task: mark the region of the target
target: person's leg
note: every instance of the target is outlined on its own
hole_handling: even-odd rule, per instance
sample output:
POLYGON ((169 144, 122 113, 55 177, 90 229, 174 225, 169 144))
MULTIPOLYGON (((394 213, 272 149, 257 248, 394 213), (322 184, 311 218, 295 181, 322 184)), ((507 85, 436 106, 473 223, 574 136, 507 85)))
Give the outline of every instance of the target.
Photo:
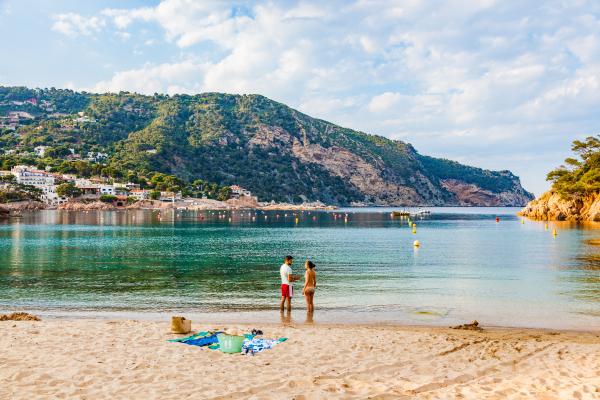
POLYGON ((314 291, 311 291, 311 293, 309 293, 308 299, 309 309, 312 314, 314 311, 314 302, 313 304, 314 296, 314 291))
POLYGON ((309 292, 305 292, 305 294, 304 294, 307 306, 307 311, 310 311, 310 294, 309 292))
POLYGON ((280 303, 280 311, 283 312, 284 310, 284 309, 286 298, 285 296, 282 296, 280 303))
POLYGON ((286 298, 287 302, 287 308, 288 312, 291 312, 292 307, 291 306, 291 297, 288 297, 286 298))

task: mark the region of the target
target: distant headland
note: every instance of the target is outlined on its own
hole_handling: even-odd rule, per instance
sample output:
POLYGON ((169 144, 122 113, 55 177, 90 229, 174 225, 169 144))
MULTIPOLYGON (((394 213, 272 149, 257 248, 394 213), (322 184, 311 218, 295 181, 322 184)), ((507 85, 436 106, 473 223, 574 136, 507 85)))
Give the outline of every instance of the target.
POLYGON ((314 118, 260 95, 233 95, 218 93, 146 96, 128 92, 97 94, 58 89, 31 89, 23 87, 0 87, 0 168, 5 176, 15 176, 14 169, 28 170, 39 177, 26 184, 34 187, 27 189, 17 176, 17 182, 5 181, 0 194, 0 201, 37 200, 56 206, 82 196, 107 203, 183 198, 228 201, 236 191, 252 193, 257 202, 300 204, 318 202, 329 205, 464 206, 523 206, 534 196, 522 188, 519 178, 508 171, 492 171, 464 165, 450 160, 421 155, 410 144, 345 128, 314 118))

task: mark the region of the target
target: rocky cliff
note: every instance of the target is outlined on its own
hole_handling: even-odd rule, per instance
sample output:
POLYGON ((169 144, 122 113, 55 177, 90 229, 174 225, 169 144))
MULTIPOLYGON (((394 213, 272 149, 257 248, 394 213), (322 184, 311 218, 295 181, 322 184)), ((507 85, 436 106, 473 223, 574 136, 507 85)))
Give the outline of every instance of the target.
POLYGON ((553 183, 550 191, 545 193, 539 198, 528 203, 520 214, 534 219, 553 220, 588 221, 600 221, 600 135, 589 136, 584 140, 574 140, 571 148, 577 157, 570 157, 565 159, 565 163, 547 174, 547 179, 553 183))
POLYGON ((600 221, 600 193, 595 193, 579 197, 566 197, 556 192, 548 191, 538 198, 528 203, 524 209, 519 214, 533 219, 542 220, 575 221, 600 221))

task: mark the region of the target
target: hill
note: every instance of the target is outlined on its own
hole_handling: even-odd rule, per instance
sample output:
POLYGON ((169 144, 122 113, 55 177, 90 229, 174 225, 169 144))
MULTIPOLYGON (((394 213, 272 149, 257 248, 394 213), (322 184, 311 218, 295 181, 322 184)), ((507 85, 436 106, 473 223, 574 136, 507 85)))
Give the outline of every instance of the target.
POLYGON ((355 203, 386 205, 455 205, 516 206, 524 204, 534 197, 522 188, 518 178, 509 171, 491 171, 419 154, 410 144, 345 128, 307 115, 260 95, 233 95, 218 93, 167 96, 158 94, 147 96, 132 93, 104 94, 79 93, 68 90, 0 87, 0 148, 5 151, 1 159, 3 168, 28 160, 57 169, 66 162, 82 162, 81 158, 92 164, 89 168, 98 173, 118 177, 132 177, 160 172, 174 175, 187 182, 199 179, 225 185, 238 184, 250 190, 262 200, 299 202, 305 200, 344 205, 355 203))

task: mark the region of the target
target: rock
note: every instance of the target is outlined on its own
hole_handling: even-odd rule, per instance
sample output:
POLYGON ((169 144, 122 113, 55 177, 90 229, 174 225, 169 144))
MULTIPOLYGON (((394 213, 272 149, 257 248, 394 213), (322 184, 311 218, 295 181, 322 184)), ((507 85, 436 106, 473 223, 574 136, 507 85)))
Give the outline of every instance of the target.
POLYGON ((113 205, 106 203, 98 201, 91 202, 87 203, 87 202, 70 201, 61 205, 57 208, 61 210, 74 211, 79 211, 102 210, 114 210, 115 208, 113 205))
POLYGON ((42 320, 38 317, 24 312, 14 312, 16 313, 6 314, 0 315, 0 321, 38 321, 42 320))
POLYGON ((40 210, 48 208, 46 204, 42 202, 31 200, 27 200, 25 201, 21 201, 5 204, 2 206, 10 211, 31 211, 40 210))
POLYGON ((455 329, 468 330, 482 331, 483 330, 480 326, 479 328, 479 324, 477 320, 475 320, 468 324, 464 324, 451 327, 451 329, 455 329))
POLYGON ((519 215, 538 220, 575 221, 600 221, 600 193, 596 193, 581 197, 562 197, 558 192, 548 191, 538 198, 528 203, 519 215))
POLYGON ((441 181, 442 186, 447 190, 455 194, 460 206, 495 206, 499 207, 516 206, 521 206, 527 203, 532 198, 531 194, 527 192, 517 183, 509 190, 496 193, 482 188, 474 184, 470 184, 454 179, 446 179, 441 181))

